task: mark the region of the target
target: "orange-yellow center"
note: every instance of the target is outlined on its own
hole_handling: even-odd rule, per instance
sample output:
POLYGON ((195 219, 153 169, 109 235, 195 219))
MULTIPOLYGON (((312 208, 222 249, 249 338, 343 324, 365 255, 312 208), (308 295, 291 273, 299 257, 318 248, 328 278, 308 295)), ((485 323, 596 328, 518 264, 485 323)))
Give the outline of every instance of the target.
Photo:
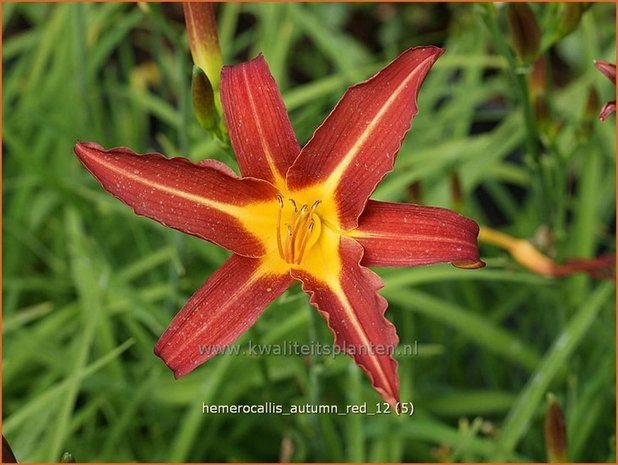
POLYGON ((321 229, 321 221, 316 211, 321 202, 319 199, 310 204, 303 204, 299 206, 295 200, 291 198, 284 198, 281 194, 278 197, 279 208, 277 216, 276 237, 279 256, 289 264, 300 264, 304 256, 316 242, 320 235, 321 229))
POLYGON ((275 274, 285 273, 291 270, 302 270, 325 281, 329 277, 336 277, 340 270, 339 248, 341 235, 346 234, 339 225, 337 206, 332 196, 323 190, 321 184, 300 190, 282 189, 274 199, 263 202, 255 203, 237 208, 235 215, 248 232, 263 243, 265 254, 263 259, 265 267, 275 274))

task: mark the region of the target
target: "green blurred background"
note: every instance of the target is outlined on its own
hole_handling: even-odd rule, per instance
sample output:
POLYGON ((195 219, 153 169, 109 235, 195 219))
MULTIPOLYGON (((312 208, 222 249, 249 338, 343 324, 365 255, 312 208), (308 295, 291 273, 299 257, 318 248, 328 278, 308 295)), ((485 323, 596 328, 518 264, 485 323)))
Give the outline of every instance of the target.
MULTIPOLYGON (((232 153, 199 127, 192 113, 190 95, 191 62, 180 4, 14 4, 3 1, 3 162, 3 431, 20 461, 55 461, 68 450, 80 461, 546 461, 543 426, 548 392, 554 393, 565 417, 570 461, 615 461, 615 337, 614 284, 580 275, 551 280, 526 271, 501 250, 483 245, 484 271, 464 271, 445 265, 411 269, 378 269, 386 284, 382 294, 391 302, 387 316, 396 324, 402 344, 418 343, 419 355, 400 357, 401 399, 415 404, 413 417, 389 415, 202 415, 202 404, 368 404, 370 411, 381 400, 349 357, 299 357, 219 356, 177 382, 151 349, 182 304, 226 258, 226 251, 133 215, 130 209, 102 190, 71 152, 76 139, 199 159, 215 157, 235 167, 232 153)), ((395 169, 378 188, 375 198, 417 202, 457 209, 481 223, 533 242, 558 262, 572 257, 587 258, 615 251, 615 118, 600 124, 596 115, 603 101, 615 99, 615 87, 592 66, 593 58, 615 62, 615 5, 597 3, 578 16, 560 4, 530 4, 541 32, 540 55, 548 70, 541 103, 533 100, 539 85, 529 80, 532 66, 519 64, 513 52, 505 4, 218 4, 217 12, 224 63, 236 63, 263 52, 281 89, 302 145, 349 85, 367 78, 408 46, 434 44, 447 48, 423 86, 419 101, 420 112, 402 148, 395 169)), ((240 343, 332 342, 328 328, 296 286, 271 306, 240 343)))

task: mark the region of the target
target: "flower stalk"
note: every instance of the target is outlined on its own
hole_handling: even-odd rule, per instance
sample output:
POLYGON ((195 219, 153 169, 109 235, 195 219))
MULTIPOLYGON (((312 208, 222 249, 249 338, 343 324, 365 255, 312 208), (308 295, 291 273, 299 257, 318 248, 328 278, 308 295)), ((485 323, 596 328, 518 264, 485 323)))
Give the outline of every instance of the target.
POLYGON ((515 261, 525 268, 537 274, 549 277, 557 277, 566 276, 580 272, 588 273, 591 277, 599 279, 613 279, 615 272, 615 256, 611 254, 601 256, 594 259, 573 259, 561 264, 556 263, 550 258, 542 253, 528 241, 524 239, 519 239, 482 225, 479 232, 479 242, 489 244, 507 251, 515 261))

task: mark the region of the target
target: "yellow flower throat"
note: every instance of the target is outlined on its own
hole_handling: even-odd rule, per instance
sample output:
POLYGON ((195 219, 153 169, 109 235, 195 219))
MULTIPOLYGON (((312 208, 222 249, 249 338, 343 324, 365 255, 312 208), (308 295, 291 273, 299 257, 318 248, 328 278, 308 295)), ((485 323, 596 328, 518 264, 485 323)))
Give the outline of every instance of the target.
POLYGON ((277 218, 277 232, 276 230, 278 252, 281 258, 290 264, 300 264, 306 251, 310 250, 320 236, 321 228, 321 219, 315 212, 322 201, 316 200, 311 206, 304 204, 299 207, 293 198, 284 199, 282 195, 278 195, 277 198, 279 204, 279 208, 277 218))

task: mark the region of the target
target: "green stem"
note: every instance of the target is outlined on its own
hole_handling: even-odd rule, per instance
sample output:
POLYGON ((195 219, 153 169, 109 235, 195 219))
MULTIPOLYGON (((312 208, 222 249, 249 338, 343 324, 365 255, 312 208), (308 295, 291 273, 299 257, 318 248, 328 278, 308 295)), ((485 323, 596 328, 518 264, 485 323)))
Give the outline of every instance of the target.
POLYGON ((542 217, 547 217, 548 207, 551 203, 550 176, 542 162, 539 142, 540 140, 534 111, 530 101, 529 91, 524 68, 518 63, 504 35, 500 29, 497 20, 495 6, 491 3, 479 5, 482 17, 491 34, 493 41, 499 53, 506 59, 510 73, 515 85, 516 98, 521 106, 526 138, 526 149, 540 175, 540 179, 536 178, 539 182, 540 200, 543 205, 542 217))

